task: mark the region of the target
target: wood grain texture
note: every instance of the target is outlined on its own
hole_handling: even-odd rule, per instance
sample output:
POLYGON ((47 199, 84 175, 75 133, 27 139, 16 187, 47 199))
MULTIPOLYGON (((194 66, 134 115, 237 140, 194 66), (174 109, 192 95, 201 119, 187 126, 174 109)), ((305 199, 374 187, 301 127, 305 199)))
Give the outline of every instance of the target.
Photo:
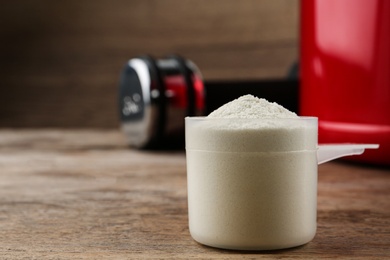
POLYGON ((0 1, 0 79, 0 126, 13 127, 118 127, 117 102, 117 87, 122 67, 128 59, 146 53, 159 57, 172 53, 178 53, 194 61, 200 68, 206 80, 252 79, 285 77, 297 58, 298 18, 298 1, 272 0, 259 1, 253 0, 236 1, 232 0, 203 0, 197 1, 183 0, 168 0, 164 1, 152 0, 80 1, 76 0, 62 1, 39 0, 35 1, 19 0, 21 1, 0 1))
POLYGON ((185 156, 184 151, 168 152, 144 152, 128 149, 122 133, 112 130, 0 130, 0 259, 140 259, 147 258, 164 259, 252 259, 256 258, 277 259, 317 259, 326 258, 349 259, 388 259, 390 255, 390 169, 335 162, 319 166, 318 219, 318 230, 314 240, 303 246, 291 249, 268 252, 248 252, 221 250, 203 246, 192 240, 188 231, 185 156))

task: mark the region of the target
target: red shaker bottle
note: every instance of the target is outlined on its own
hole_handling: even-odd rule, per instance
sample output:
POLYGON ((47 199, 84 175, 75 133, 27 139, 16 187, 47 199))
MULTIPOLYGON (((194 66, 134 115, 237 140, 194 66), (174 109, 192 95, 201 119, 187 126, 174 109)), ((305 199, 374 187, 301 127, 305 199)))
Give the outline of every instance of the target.
POLYGON ((349 159, 378 164, 390 165, 390 1, 384 0, 301 0, 301 58, 300 115, 317 116, 319 120, 319 143, 380 143, 379 149, 366 151, 363 155, 349 159))

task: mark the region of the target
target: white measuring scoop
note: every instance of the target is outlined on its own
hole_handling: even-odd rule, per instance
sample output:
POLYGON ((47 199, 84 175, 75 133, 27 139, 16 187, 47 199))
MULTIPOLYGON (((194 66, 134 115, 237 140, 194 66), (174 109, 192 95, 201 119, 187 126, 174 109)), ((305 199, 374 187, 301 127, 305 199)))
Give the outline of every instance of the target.
POLYGON ((322 145, 318 145, 317 156, 317 160, 318 164, 321 164, 341 157, 353 155, 359 155, 364 153, 365 149, 377 149, 379 148, 379 144, 320 144, 322 145))

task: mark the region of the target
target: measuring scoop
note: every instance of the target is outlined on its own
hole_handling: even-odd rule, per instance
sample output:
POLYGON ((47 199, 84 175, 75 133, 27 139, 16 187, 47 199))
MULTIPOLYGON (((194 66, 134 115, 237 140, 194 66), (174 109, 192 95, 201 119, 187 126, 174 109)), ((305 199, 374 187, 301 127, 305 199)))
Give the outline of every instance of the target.
POLYGON ((379 148, 379 144, 320 144, 322 145, 318 145, 317 156, 317 160, 318 164, 321 164, 341 157, 353 155, 359 155, 364 153, 365 149, 377 149, 379 148))

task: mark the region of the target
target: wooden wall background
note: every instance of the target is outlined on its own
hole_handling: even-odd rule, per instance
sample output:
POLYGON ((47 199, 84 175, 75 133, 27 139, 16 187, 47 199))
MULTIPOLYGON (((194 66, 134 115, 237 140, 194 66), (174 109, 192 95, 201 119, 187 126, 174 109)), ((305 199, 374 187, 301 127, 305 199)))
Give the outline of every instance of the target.
POLYGON ((200 68, 206 80, 232 80, 273 78, 284 77, 297 57, 298 33, 298 0, 166 0, 162 1, 154 0, 71 0, 63 1, 41 0, 18 0, 12 1, 0 0, 0 127, 118 127, 117 104, 117 89, 119 74, 123 65, 129 58, 146 53, 159 57, 171 53, 178 53, 194 61, 200 68))

